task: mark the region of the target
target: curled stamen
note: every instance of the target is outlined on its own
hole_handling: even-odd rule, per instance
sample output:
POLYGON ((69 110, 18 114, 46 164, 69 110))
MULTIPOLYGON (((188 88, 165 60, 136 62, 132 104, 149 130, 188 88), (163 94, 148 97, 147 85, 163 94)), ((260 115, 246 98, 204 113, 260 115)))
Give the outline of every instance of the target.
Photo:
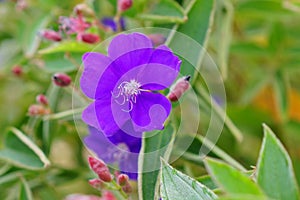
POLYGON ((122 111, 127 112, 128 112, 132 111, 133 107, 133 105, 132 101, 129 101, 129 110, 122 109, 122 111))

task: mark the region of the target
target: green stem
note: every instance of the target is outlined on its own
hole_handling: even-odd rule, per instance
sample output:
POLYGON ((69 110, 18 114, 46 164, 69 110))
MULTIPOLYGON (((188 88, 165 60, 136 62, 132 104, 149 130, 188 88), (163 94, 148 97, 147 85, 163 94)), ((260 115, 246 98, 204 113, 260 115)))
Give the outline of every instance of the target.
POLYGON ((234 124, 231 120, 226 114, 222 108, 212 100, 208 93, 202 87, 198 86, 195 90, 195 94, 196 92, 197 96, 202 97, 205 102, 210 105, 210 104, 212 105, 211 107, 216 114, 222 119, 225 119, 224 125, 225 123, 225 125, 233 135, 239 143, 240 142, 241 142, 243 138, 243 136, 241 132, 234 124))
POLYGON ((55 120, 67 118, 77 114, 80 114, 83 110, 85 108, 76 108, 78 109, 69 110, 53 114, 47 115, 42 119, 44 120, 55 120))

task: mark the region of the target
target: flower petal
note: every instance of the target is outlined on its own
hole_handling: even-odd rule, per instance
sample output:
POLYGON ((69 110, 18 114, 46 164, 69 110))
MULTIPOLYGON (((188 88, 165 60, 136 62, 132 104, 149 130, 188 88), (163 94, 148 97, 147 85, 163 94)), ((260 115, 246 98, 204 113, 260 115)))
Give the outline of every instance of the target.
POLYGON ((141 138, 138 138, 131 136, 120 130, 116 132, 117 133, 110 137, 106 137, 103 133, 92 127, 89 127, 90 134, 84 138, 84 142, 89 149, 96 153, 98 157, 105 161, 106 163, 111 164, 117 163, 121 171, 127 174, 132 179, 136 179, 138 170, 138 154, 140 150, 141 146, 141 138), (120 148, 124 143, 128 148, 124 149, 120 148))
POLYGON ((95 104, 94 102, 92 103, 87 107, 85 109, 82 113, 82 120, 87 124, 91 126, 97 128, 95 129, 101 130, 100 126, 98 122, 95 108, 95 104))
MULTIPOLYGON (((110 136, 112 135, 120 129, 125 123, 127 121, 131 118, 128 112, 124 112, 121 107, 114 99, 110 98, 103 98, 101 99, 97 99, 95 102, 94 107, 98 123, 101 129, 104 133, 105 135, 110 136)), ((128 104, 124 104, 123 106, 128 106, 128 104)))
POLYGON ((109 65, 110 65, 111 61, 108 57, 99 53, 91 52, 89 53, 84 54, 83 58, 84 70, 81 77, 80 81, 80 85, 82 90, 84 94, 91 98, 95 98, 95 94, 98 83, 103 73, 109 65))
POLYGON ((139 33, 132 33, 130 34, 121 34, 115 37, 111 42, 108 49, 108 55, 113 59, 115 59, 124 54, 134 50, 148 48, 154 48, 150 39, 144 35, 139 33))
POLYGON ((167 117, 169 116, 171 108, 171 104, 169 100, 164 96, 162 94, 156 93, 146 92, 142 92, 141 94, 137 96, 136 103, 135 105, 134 103, 133 109, 130 113, 135 131, 141 132, 148 131, 156 130, 160 130, 164 128, 164 123, 167 117))
POLYGON ((174 55, 170 49, 164 45, 161 45, 154 51, 152 55, 150 60, 147 62, 149 63, 143 71, 143 73, 139 76, 142 76, 141 81, 142 79, 141 84, 142 84, 144 89, 153 90, 161 90, 166 88, 170 86, 174 81, 178 75, 180 68, 181 61, 178 57, 174 55))

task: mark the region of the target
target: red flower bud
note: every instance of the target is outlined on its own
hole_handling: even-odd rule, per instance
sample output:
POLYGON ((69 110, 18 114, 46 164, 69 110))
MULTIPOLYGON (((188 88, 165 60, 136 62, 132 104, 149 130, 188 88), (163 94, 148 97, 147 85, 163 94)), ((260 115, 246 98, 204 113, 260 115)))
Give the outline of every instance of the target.
POLYGON ((148 36, 151 40, 154 45, 154 46, 158 46, 162 44, 166 41, 166 37, 164 35, 160 34, 149 34, 148 36))
POLYGON ((57 86, 64 87, 69 86, 71 82, 71 78, 67 75, 62 73, 57 73, 53 75, 52 79, 55 85, 56 84, 57 86))
POLYGON ((105 191, 102 197, 102 200, 117 200, 113 193, 109 192, 110 191, 105 191))
POLYGON ((55 41, 57 42, 62 40, 62 38, 60 34, 60 33, 57 32, 53 30, 42 30, 44 31, 40 31, 39 33, 41 36, 42 37, 48 40, 55 41))
POLYGON ((23 70, 21 66, 17 65, 13 67, 11 71, 12 71, 13 74, 17 76, 21 76, 23 74, 23 70))
POLYGON ((84 3, 80 3, 82 4, 77 4, 74 8, 74 12, 76 15, 80 15, 84 14, 86 15, 93 16, 94 14, 93 10, 86 4, 84 3))
POLYGON ((118 0, 118 10, 122 12, 127 10, 132 7, 133 1, 131 0, 118 0))
POLYGON ((105 182, 109 182, 112 181, 112 176, 106 164, 101 160, 97 159, 93 157, 90 157, 88 158, 89 164, 91 168, 98 176, 101 180, 105 182))
POLYGON ((36 96, 36 100, 38 104, 39 103, 45 106, 49 105, 48 104, 48 100, 46 96, 42 94, 38 94, 40 95, 36 96))
POLYGON ((126 193, 130 193, 132 192, 132 188, 129 182, 129 178, 128 175, 124 174, 120 174, 117 178, 117 183, 121 186, 123 191, 126 193))
POLYGON ((88 181, 90 185, 94 188, 98 190, 101 190, 103 188, 104 184, 104 182, 102 180, 98 179, 92 179, 88 181))
POLYGON ((50 110, 41 105, 38 105, 34 104, 30 106, 28 110, 28 115, 31 116, 38 116, 43 115, 50 114, 50 110))
POLYGON ((120 174, 117 178, 117 182, 120 186, 124 186, 128 183, 129 179, 128 175, 124 174, 120 174))
POLYGON ((85 33, 81 35, 81 40, 84 42, 92 44, 99 42, 100 38, 98 35, 90 33, 85 33))
POLYGON ((183 77, 177 80, 175 84, 171 87, 169 94, 168 93, 167 97, 170 101, 174 102, 178 101, 183 94, 190 88, 189 79, 190 81, 190 76, 185 76, 187 77, 183 77))

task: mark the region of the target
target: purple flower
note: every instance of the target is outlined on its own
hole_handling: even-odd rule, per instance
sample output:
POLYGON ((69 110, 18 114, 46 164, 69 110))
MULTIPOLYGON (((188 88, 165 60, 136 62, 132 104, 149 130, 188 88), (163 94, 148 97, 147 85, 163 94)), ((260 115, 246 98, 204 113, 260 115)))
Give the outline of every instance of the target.
MULTIPOLYGON (((84 139, 84 142, 88 148, 94 152, 100 158, 104 161, 109 164, 117 164, 117 165, 122 173, 126 173, 131 179, 137 179, 138 165, 138 154, 140 150, 141 146, 141 138, 135 137, 127 134, 121 130, 117 131, 113 136, 107 137, 101 132, 95 128, 89 126, 89 130, 90 134, 84 139)), ((131 133, 138 135, 141 133, 131 133)))
POLYGON ((84 122, 102 131, 105 135, 110 136, 118 132, 120 128, 127 133, 132 134, 123 126, 127 121, 131 121, 135 131, 140 132, 164 129, 164 121, 169 116, 171 108, 171 103, 165 96, 155 91, 166 89, 171 85, 176 78, 180 69, 181 61, 172 52, 168 47, 162 45, 154 49, 151 40, 143 34, 136 33, 130 34, 121 34, 115 37, 111 42, 108 48, 108 56, 93 52, 87 53, 83 56, 84 71, 81 77, 80 83, 82 91, 89 97, 95 100, 83 111, 82 118, 84 122))
MULTIPOLYGON (((101 23, 106 27, 111 29, 112 31, 116 32, 117 30, 117 24, 112 17, 105 17, 101 19, 101 23)), ((121 30, 125 30, 125 22, 124 18, 120 18, 120 22, 119 20, 121 30)))

